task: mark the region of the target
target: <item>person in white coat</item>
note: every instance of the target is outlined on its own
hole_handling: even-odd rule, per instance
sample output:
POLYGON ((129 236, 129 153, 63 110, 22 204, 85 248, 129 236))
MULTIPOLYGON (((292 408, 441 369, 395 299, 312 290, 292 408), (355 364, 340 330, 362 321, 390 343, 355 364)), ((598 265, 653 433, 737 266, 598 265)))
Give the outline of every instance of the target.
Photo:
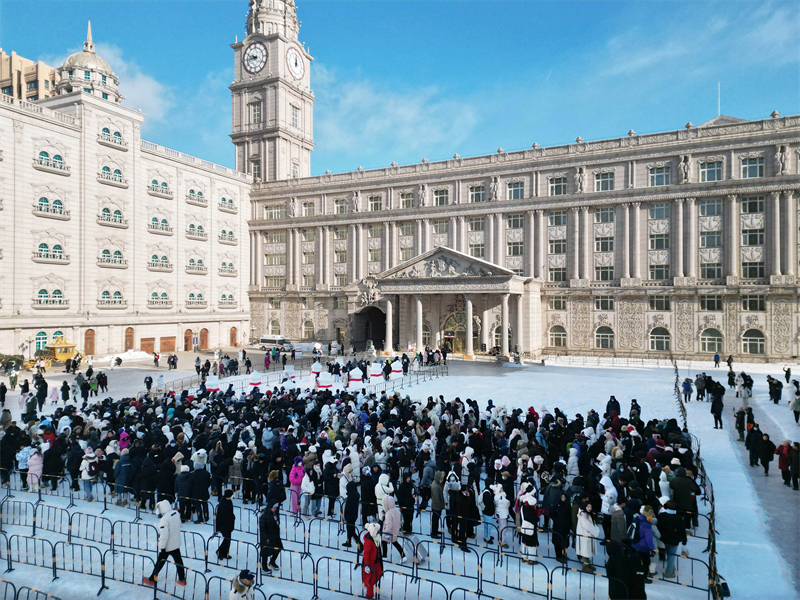
POLYGON ((150 586, 155 585, 158 574, 165 564, 168 558, 172 557, 175 563, 177 571, 176 584, 186 586, 186 574, 182 560, 180 549, 182 539, 181 530, 181 520, 180 513, 172 508, 168 500, 163 500, 156 505, 155 514, 161 517, 158 524, 159 536, 158 546, 159 550, 156 564, 151 575, 143 578, 143 584, 150 586))
POLYGON ((383 498, 394 494, 394 488, 391 482, 388 474, 384 473, 380 475, 378 484, 376 484, 375 489, 376 502, 378 510, 378 520, 383 522, 384 518, 383 498))
POLYGON ((604 540, 610 540, 611 524, 611 509, 613 505, 617 503, 618 493, 609 476, 603 476, 600 481, 601 486, 603 486, 603 493, 601 497, 602 504, 601 509, 604 540))
POLYGON ((595 522, 594 516, 591 513, 591 502, 587 501, 578 512, 576 532, 576 551, 579 559, 583 564, 583 572, 593 573, 596 569, 590 564, 595 552, 595 539, 601 535, 601 529, 595 522))
POLYGON ((501 548, 508 549, 509 545, 506 540, 514 538, 512 529, 507 528, 509 516, 510 501, 507 497, 502 485, 498 483, 491 486, 490 487, 494 494, 495 510, 495 516, 499 533, 499 537, 498 542, 501 548))
POLYGON ((575 478, 580 475, 579 468, 578 449, 573 447, 569 451, 569 458, 567 464, 567 481, 570 486, 575 478))
POLYGON ((228 600, 254 600, 255 596, 255 591, 254 587, 255 583, 255 574, 245 568, 232 582, 231 589, 228 600))

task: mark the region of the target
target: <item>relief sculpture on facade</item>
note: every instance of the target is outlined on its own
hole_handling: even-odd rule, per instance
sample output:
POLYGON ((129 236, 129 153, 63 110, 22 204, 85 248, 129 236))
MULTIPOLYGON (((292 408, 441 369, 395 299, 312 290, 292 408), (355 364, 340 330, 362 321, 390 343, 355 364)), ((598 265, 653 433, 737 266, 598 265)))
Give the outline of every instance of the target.
POLYGON ((786 300, 780 300, 773 303, 772 331, 774 339, 774 350, 781 353, 788 352, 790 348, 791 330, 791 304, 786 300))
POLYGON ((677 340, 678 349, 685 351, 690 351, 692 347, 693 319, 693 305, 689 300, 684 300, 677 303, 676 308, 676 318, 677 340))
POLYGON ((588 337, 590 330, 590 304, 588 300, 576 300, 570 303, 571 313, 571 335, 575 346, 580 347, 584 347, 588 345, 588 337))
POLYGON ((300 323, 301 318, 299 301, 289 301, 284 303, 286 307, 284 315, 284 335, 289 339, 302 339, 300 323))
POLYGON ((726 347, 726 351, 731 354, 737 352, 738 328, 738 298, 730 298, 725 300, 724 309, 724 324, 726 333, 725 337, 726 347))
POLYGON ((645 314, 643 302, 633 301, 623 301, 619 303, 619 348, 636 348, 641 347, 644 331, 644 320, 645 314))

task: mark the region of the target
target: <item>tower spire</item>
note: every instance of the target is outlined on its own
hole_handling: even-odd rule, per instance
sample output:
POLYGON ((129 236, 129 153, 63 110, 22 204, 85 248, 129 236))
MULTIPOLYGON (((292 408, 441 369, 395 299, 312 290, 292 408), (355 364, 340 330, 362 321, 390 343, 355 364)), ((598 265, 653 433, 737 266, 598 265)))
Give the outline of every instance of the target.
POLYGON ((92 39, 91 25, 91 21, 88 21, 87 32, 87 38, 84 44, 84 51, 86 51, 94 53, 94 45, 92 39))

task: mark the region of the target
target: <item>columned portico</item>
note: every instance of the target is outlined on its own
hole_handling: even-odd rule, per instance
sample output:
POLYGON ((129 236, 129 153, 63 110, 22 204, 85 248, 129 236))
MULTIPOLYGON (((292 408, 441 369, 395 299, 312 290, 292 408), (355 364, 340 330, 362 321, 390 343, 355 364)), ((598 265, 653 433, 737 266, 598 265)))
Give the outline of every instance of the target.
POLYGON ((423 348, 423 314, 422 295, 415 295, 416 313, 416 350, 418 351, 423 348))
POLYGON ((505 293, 501 295, 501 318, 500 351, 503 356, 508 356, 509 350, 508 330, 509 320, 509 293, 505 293))
POLYGON ((393 336, 393 306, 391 297, 386 297, 386 314, 385 312, 386 319, 385 347, 384 349, 390 352, 394 349, 393 336))
POLYGON ((472 294, 466 294, 465 297, 466 321, 466 346, 465 357, 471 357, 474 355, 473 338, 474 331, 473 330, 473 315, 472 294))

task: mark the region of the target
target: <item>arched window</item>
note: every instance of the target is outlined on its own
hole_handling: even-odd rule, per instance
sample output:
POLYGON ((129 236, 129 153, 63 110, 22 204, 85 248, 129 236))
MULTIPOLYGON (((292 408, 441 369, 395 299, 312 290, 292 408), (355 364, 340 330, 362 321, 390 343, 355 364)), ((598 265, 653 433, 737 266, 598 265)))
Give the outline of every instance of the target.
POLYGON ((188 193, 190 197, 195 197, 195 191, 194 189, 190 189, 188 193))
POLYGON ((54 304, 60 304, 63 299, 63 294, 61 290, 57 289, 52 292, 52 299, 54 304))
POLYGON ((159 260, 158 256, 154 254, 154 255, 151 256, 151 264, 157 266, 159 261, 159 260))
POLYGON ((278 320, 272 320, 270 323, 270 335, 280 335, 280 324, 278 320))
POLYGON ((111 257, 111 255, 110 250, 106 249, 104 249, 101 254, 102 258, 105 259, 110 259, 111 257))
POLYGON ((748 354, 765 354, 765 340, 764 335, 759 329, 749 329, 744 334, 742 340, 742 352, 748 354))
POLYGON ((614 349, 614 332, 610 327, 604 326, 597 329, 595 336, 595 348, 600 349, 614 349))
POLYGON ((723 337, 720 331, 716 329, 711 328, 703 331, 700 338, 701 344, 701 351, 712 353, 722 352, 723 348, 723 337))
POLYGON ((151 301, 157 301, 158 299, 158 295, 156 292, 152 292, 154 293, 151 293, 151 301))
POLYGON ((119 223, 121 223, 123 220, 122 214, 120 210, 115 210, 113 214, 113 221, 119 223))
POLYGON ((54 167, 61 168, 63 167, 63 158, 59 155, 57 154, 53 156, 52 160, 52 164, 54 167))
POLYGON ((159 187, 159 185, 158 181, 154 179, 155 180, 151 180, 151 188, 157 191, 159 187))
POLYGON ((190 268, 194 268, 196 264, 194 259, 189 259, 188 263, 190 268))
POLYGON ((111 216, 111 210, 107 208, 103 208, 101 212, 102 217, 107 220, 110 220, 111 216))
POLYGON ((151 224, 154 228, 158 228, 159 222, 157 218, 155 217, 154 216, 151 220, 151 224))
POLYGON ((48 153, 42 150, 39 154, 38 163, 47 166, 49 166, 50 162, 50 158, 48 153))
POLYGON ((194 234, 196 230, 195 225, 192 223, 190 223, 188 230, 190 234, 194 234))
POLYGON ((166 182, 162 182, 161 184, 161 188, 162 192, 167 193, 168 191, 168 186, 166 182))
POLYGON ((57 244, 53 246, 52 250, 52 254, 54 258, 61 258, 63 255, 63 248, 59 245, 57 244))
POLYGON ((37 296, 38 300, 42 301, 47 300, 49 299, 49 295, 48 291, 44 289, 40 289, 37 294, 37 296))
POLYGON ((122 255, 121 251, 117 250, 113 254, 115 262, 121 262, 122 260, 122 255))
MULTIPOLYGON (((502 333, 501 325, 498 325, 494 330, 493 339, 494 337, 494 346, 501 347, 502 343, 501 338, 501 331, 502 333)), ((507 329, 508 333, 509 344, 511 339, 513 339, 513 331, 510 324, 507 329)))
POLYGON ((168 222, 166 219, 162 219, 161 222, 161 228, 165 230, 169 229, 168 228, 168 222))
POLYGON ((119 131, 115 131, 113 135, 114 135, 115 141, 120 142, 121 142, 122 137, 120 132, 119 131))
POLYGON ((168 296, 166 292, 162 292, 161 295, 161 300, 166 302, 168 300, 168 296))
POLYGON ((52 205, 52 209, 51 212, 58 214, 63 214, 63 205, 61 201, 59 200, 54 200, 52 205))
POLYGON ((121 182, 122 180, 122 175, 121 170, 117 169, 115 169, 113 173, 113 177, 114 181, 121 182))
POLYGON ((40 332, 36 334, 35 343, 35 348, 38 352, 38 350, 44 350, 47 342, 47 334, 44 332, 40 332))
POLYGON ((556 347, 566 347, 567 343, 567 333, 564 327, 559 325, 555 325, 550 329, 549 334, 549 346, 556 347))
POLYGON ((38 201, 38 207, 37 205, 38 210, 44 212, 48 212, 49 210, 49 202, 47 198, 43 197, 41 197, 38 201))
POLYGON ((203 227, 202 225, 198 225, 197 228, 197 234, 199 235, 203 235, 203 227))
POLYGON ((163 255, 162 254, 161 260, 162 266, 164 266, 168 265, 168 260, 167 256, 163 255))
POLYGON ((202 199, 203 198, 203 194, 202 191, 198 191, 197 194, 198 199, 202 199))
POLYGON ((231 230, 228 234, 228 238, 230 241, 234 241, 234 232, 232 231, 231 230))
POLYGON ((105 136, 110 136, 111 134, 110 130, 107 128, 103 128, 102 130, 102 134, 105 136))
POLYGON ((63 338, 64 336, 63 332, 59 331, 57 331, 52 334, 52 339, 54 343, 58 338, 63 338))
POLYGON ((102 166, 102 171, 103 177, 107 179, 111 179, 111 171, 109 167, 105 166, 103 168, 102 166))
POLYGON ((193 302, 195 299, 195 295, 192 293, 190 293, 188 297, 189 302, 193 302))
POLYGON ((304 339, 313 339, 315 335, 315 331, 313 321, 308 320, 303 323, 303 335, 304 339))
POLYGON ((197 297, 198 302, 202 302, 203 300, 203 294, 198 292, 197 297))
POLYGON ((197 267, 199 268, 203 268, 203 261, 202 259, 198 259, 197 262, 197 267))
POLYGON ((118 302, 122 300, 122 296, 121 292, 117 291, 116 290, 113 294, 113 300, 114 298, 115 302, 118 302))
POLYGON ((219 235, 223 238, 226 238, 227 236, 227 231, 223 229, 222 231, 221 229, 221 234, 219 235))
POLYGON ((101 298, 106 301, 110 300, 110 293, 107 291, 103 291, 101 295, 101 298))
POLYGON ((221 204, 226 206, 227 202, 226 198, 222 197, 221 200, 221 204))
POLYGON ((50 251, 49 246, 45 243, 40 243, 38 247, 38 251, 40 256, 48 256, 50 251))
POLYGON ((228 267, 226 262, 223 261, 221 264, 221 269, 224 271, 226 271, 228 267))
POLYGON ((653 329, 650 334, 650 350, 659 351, 670 351, 670 333, 664 328, 659 327, 653 329))

